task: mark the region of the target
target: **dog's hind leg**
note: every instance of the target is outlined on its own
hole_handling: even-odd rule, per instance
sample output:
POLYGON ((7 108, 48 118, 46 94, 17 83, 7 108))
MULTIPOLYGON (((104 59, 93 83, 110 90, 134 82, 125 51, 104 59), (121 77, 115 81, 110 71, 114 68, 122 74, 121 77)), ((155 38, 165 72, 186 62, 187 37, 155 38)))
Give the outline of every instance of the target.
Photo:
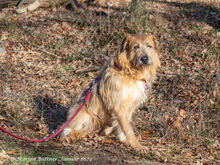
POLYGON ((105 126, 103 130, 102 130, 100 134, 103 135, 107 136, 111 134, 113 132, 114 128, 113 126, 105 126))
MULTIPOLYGON (((81 110, 73 121, 63 130, 62 135, 61 135, 63 139, 69 142, 72 141, 77 140, 84 137, 94 129, 94 125, 92 116, 87 112, 85 108, 81 110)), ((71 118, 75 111, 74 110, 70 110, 68 117, 69 118, 71 118)))
POLYGON ((110 115, 107 113, 106 112, 105 120, 106 120, 102 129, 100 133, 100 135, 108 136, 109 135, 114 131, 115 131, 116 127, 118 126, 118 122, 116 121, 114 116, 110 115))
POLYGON ((109 135, 114 131, 116 126, 112 125, 114 126, 107 125, 106 124, 102 130, 101 129, 100 135, 108 136, 109 135))

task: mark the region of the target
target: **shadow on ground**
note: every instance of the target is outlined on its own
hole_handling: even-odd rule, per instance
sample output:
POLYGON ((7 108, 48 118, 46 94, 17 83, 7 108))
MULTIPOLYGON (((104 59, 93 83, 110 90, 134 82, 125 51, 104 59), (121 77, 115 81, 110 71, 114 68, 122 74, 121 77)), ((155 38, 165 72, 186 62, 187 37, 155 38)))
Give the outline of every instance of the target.
POLYGON ((178 7, 182 10, 185 17, 190 20, 195 20, 201 22, 205 22, 216 30, 220 30, 220 12, 218 8, 211 5, 207 5, 205 4, 192 2, 188 3, 175 2, 171 2, 156 0, 157 3, 164 3, 170 6, 178 7))
POLYGON ((62 105, 55 103, 52 99, 48 97, 43 97, 39 96, 35 98, 34 99, 37 108, 37 112, 44 117, 45 121, 48 126, 49 130, 52 131, 58 128, 65 122, 67 118, 67 114, 68 108, 62 106, 62 105))

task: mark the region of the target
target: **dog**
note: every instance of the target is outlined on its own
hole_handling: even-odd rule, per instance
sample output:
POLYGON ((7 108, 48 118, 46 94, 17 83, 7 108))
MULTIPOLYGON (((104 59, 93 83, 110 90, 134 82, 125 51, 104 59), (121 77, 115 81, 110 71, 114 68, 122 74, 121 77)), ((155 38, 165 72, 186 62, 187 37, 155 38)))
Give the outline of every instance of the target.
MULTIPOLYGON (((154 36, 146 34, 128 34, 122 42, 115 54, 109 61, 101 72, 100 71, 99 79, 93 86, 93 91, 87 103, 72 122, 62 131, 61 138, 69 143, 84 137, 95 130, 99 129, 101 133, 107 136, 117 129, 117 134, 120 140, 137 150, 144 150, 148 148, 141 145, 138 141, 131 126, 132 116, 135 110, 145 103, 150 93, 153 83, 156 79, 156 72, 158 67, 160 67, 160 61, 158 55, 158 45, 154 36)), ((76 110, 80 107, 80 103, 75 103, 70 108, 68 114, 67 121, 75 114, 76 110)), ((84 96, 86 92, 82 95, 84 96)))

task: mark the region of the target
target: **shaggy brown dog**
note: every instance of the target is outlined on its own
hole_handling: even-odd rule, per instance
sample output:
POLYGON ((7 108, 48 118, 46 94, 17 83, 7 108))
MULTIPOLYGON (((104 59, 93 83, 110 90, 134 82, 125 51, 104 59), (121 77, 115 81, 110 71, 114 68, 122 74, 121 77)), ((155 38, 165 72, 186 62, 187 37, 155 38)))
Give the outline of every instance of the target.
MULTIPOLYGON (((71 123, 66 127, 62 133, 62 138, 69 142, 84 137, 96 129, 102 129, 102 133, 108 135, 116 128, 120 140, 125 143, 130 145, 137 150, 147 149, 140 144, 136 138, 131 125, 132 116, 133 112, 145 102, 150 92, 152 85, 156 78, 156 69, 160 66, 160 62, 157 51, 157 44, 154 35, 136 34, 134 35, 128 35, 123 41, 116 54, 112 57, 107 65, 100 74, 100 80, 94 84, 94 89, 90 98, 85 106, 71 123)), ((81 104, 76 103, 69 108, 68 119, 72 117, 81 104)))

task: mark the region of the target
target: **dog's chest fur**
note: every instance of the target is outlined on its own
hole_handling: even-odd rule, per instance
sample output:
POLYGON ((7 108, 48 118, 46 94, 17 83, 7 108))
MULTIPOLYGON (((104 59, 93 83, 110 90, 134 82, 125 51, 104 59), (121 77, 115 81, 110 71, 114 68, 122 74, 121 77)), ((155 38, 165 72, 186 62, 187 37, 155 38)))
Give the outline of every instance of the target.
POLYGON ((122 94, 122 99, 126 99, 130 100, 130 103, 133 104, 134 107, 138 107, 145 102, 150 92, 151 88, 151 83, 146 83, 140 80, 137 80, 137 81, 130 84, 125 84, 124 87, 123 85, 121 90, 122 94))
POLYGON ((128 77, 123 76, 125 75, 112 74, 112 72, 110 73, 105 74, 103 79, 100 83, 100 92, 102 99, 103 102, 107 109, 131 109, 128 111, 132 111, 136 109, 142 105, 146 100, 148 95, 149 95, 151 88, 152 85, 151 82, 147 83, 141 80, 135 80, 128 77))

